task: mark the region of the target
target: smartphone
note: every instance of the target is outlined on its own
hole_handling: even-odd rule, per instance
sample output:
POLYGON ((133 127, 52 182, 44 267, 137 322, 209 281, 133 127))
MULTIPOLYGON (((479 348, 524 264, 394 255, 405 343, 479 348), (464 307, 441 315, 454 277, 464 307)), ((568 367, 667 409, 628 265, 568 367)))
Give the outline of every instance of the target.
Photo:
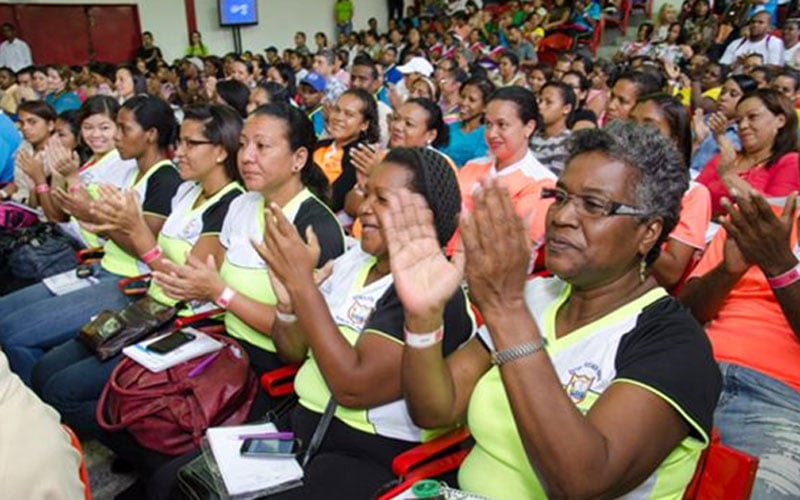
POLYGON ((183 330, 179 330, 147 346, 148 350, 161 354, 166 354, 195 339, 196 335, 183 330))
POLYGON ((241 456, 258 457, 265 457, 286 458, 295 457, 299 451, 300 445, 298 439, 259 438, 251 438, 243 440, 240 450, 241 456))

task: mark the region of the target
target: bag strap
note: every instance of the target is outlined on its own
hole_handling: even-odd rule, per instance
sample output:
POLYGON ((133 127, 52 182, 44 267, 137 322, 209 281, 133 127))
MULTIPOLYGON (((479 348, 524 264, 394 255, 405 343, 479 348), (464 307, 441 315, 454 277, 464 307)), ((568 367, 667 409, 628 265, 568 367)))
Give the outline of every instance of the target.
POLYGON ((328 402, 324 412, 312 436, 302 461, 301 465, 304 469, 310 460, 319 448, 335 413, 337 403, 332 395, 328 402))

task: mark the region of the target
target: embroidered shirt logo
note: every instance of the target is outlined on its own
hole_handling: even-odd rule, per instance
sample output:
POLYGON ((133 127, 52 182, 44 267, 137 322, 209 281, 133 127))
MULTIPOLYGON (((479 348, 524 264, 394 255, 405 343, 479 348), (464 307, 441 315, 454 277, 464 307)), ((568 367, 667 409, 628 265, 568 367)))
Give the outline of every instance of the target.
POLYGON ((357 297, 352 298, 354 299, 347 312, 348 323, 358 331, 362 330, 374 307, 374 300, 370 300, 365 297, 357 297))
POLYGON ((584 401, 592 389, 592 387, 597 385, 601 378, 601 369, 594 363, 588 362, 580 366, 569 370, 570 378, 565 387, 565 389, 568 395, 576 405, 584 401))

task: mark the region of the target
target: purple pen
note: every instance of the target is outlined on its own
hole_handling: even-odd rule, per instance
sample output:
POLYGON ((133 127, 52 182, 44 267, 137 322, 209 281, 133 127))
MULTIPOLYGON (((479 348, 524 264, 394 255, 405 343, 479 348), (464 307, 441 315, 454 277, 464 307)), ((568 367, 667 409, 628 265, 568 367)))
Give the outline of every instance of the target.
POLYGON ((194 368, 188 373, 188 378, 193 378, 197 376, 203 372, 220 354, 222 350, 218 350, 205 358, 194 368))
POLYGON ((238 440, 253 439, 274 439, 285 440, 294 439, 295 436, 293 432, 270 432, 266 433, 259 433, 238 435, 238 440))

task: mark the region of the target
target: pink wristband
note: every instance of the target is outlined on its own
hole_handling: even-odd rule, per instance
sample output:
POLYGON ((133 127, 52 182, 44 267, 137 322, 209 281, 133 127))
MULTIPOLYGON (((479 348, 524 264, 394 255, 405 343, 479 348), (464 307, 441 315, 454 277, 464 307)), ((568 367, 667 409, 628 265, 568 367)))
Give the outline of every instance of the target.
POLYGON ((83 188, 83 185, 79 183, 69 187, 68 192, 71 194, 73 194, 83 188))
POLYGON ((140 256, 143 263, 148 264, 148 265, 158 259, 162 256, 162 249, 157 244, 157 246, 140 256))
POLYGON ((788 271, 777 276, 767 279, 768 283, 772 289, 778 289, 787 287, 799 281, 800 281, 800 262, 797 265, 788 271))
POLYGON ((233 299, 236 294, 235 290, 229 287, 225 287, 220 295, 214 302, 219 306, 224 309, 228 308, 230 303, 233 299))
POLYGON ((39 194, 49 193, 51 190, 50 186, 47 184, 40 184, 35 186, 35 192, 39 194))
POLYGON ((412 333, 404 326, 405 345, 417 349, 422 349, 430 347, 442 341, 443 339, 444 327, 442 326, 432 332, 426 333, 412 333))

